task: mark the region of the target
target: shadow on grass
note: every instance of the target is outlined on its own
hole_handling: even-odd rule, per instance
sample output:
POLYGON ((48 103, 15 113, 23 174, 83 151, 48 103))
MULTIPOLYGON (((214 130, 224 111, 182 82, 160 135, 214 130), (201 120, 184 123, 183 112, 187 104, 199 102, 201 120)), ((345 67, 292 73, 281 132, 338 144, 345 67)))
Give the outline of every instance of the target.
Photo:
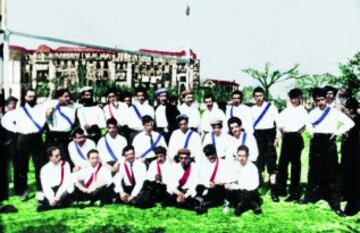
POLYGON ((109 225, 97 226, 92 227, 91 229, 87 229, 84 233, 109 233, 130 233, 134 232, 135 233, 142 232, 157 233, 161 233, 165 232, 165 229, 163 228, 140 228, 127 225, 119 226, 117 226, 110 224, 109 225))
POLYGON ((59 233, 68 232, 68 229, 66 225, 60 224, 57 224, 53 225, 48 225, 34 226, 30 226, 20 230, 18 233, 55 233, 59 233))

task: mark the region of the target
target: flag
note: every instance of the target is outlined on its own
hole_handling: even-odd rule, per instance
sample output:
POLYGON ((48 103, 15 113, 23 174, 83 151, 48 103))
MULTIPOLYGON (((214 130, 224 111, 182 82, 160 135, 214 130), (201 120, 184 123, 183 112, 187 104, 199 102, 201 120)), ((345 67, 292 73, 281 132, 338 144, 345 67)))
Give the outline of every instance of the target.
POLYGON ((190 7, 191 6, 187 5, 186 10, 186 15, 189 16, 190 14, 190 7))

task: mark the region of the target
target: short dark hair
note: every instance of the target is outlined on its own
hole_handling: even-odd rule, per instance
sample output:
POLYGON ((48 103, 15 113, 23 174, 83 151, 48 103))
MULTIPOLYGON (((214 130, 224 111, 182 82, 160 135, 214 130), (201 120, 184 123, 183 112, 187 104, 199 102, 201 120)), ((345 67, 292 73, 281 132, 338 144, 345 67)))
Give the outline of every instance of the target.
POLYGON ((107 97, 110 93, 114 93, 117 97, 118 95, 118 90, 117 92, 116 88, 110 88, 106 91, 105 95, 106 94, 107 97))
POLYGON ((216 151, 216 147, 212 144, 207 144, 203 149, 203 154, 204 152, 205 156, 213 155, 217 155, 216 151))
POLYGON ((303 92, 298 88, 293 88, 295 89, 291 89, 288 94, 288 95, 290 99, 297 98, 302 98, 303 94, 303 92))
POLYGON ((63 89, 59 89, 55 91, 55 98, 58 98, 62 96, 66 93, 69 93, 70 95, 70 91, 66 88, 61 88, 63 89))
POLYGON ((89 158, 90 154, 94 153, 99 154, 99 151, 96 149, 93 149, 89 150, 87 154, 87 158, 89 158))
POLYGON ((128 145, 124 147, 122 151, 122 155, 124 156, 126 152, 131 150, 135 151, 134 147, 132 145, 128 145))
POLYGON ((154 120, 151 116, 147 115, 146 115, 142 117, 142 124, 144 125, 151 122, 154 122, 154 120))
POLYGON ((84 135, 84 130, 80 128, 76 128, 72 133, 71 137, 72 136, 74 139, 76 135, 77 134, 84 135))
POLYGON ((231 96, 233 97, 235 95, 240 95, 241 103, 243 99, 243 94, 240 90, 236 90, 232 92, 231 96))
POLYGON ((116 125, 117 127, 118 123, 117 120, 113 117, 109 118, 106 122, 106 126, 108 127, 110 125, 116 125))
POLYGON ((128 97, 131 99, 133 95, 132 94, 132 93, 128 91, 125 91, 120 94, 120 98, 118 98, 122 101, 124 101, 125 98, 128 97))
POLYGON ((49 158, 53 156, 52 155, 53 151, 57 150, 61 150, 57 147, 55 146, 51 146, 47 148, 46 153, 49 158))
POLYGON ((143 93, 145 98, 147 98, 147 93, 145 88, 141 86, 139 88, 138 86, 135 90, 135 96, 139 93, 143 93))
POLYGON ((338 89, 332 86, 328 85, 327 84, 324 88, 325 93, 328 93, 326 92, 330 91, 334 92, 334 95, 336 95, 338 91, 338 89))
POLYGON ((162 154, 166 155, 167 153, 167 152, 166 148, 161 146, 158 146, 154 148, 154 151, 155 155, 162 154))
POLYGON ((230 130, 230 125, 234 123, 236 123, 240 126, 242 126, 242 122, 240 118, 236 117, 232 117, 228 120, 227 124, 228 122, 228 127, 230 130))
POLYGON ((254 97, 256 92, 257 94, 259 92, 264 94, 265 92, 265 90, 261 87, 257 86, 259 87, 256 87, 253 91, 253 95, 254 97))
POLYGON ((211 98, 212 101, 215 101, 214 96, 210 93, 206 93, 203 98, 203 101, 205 101, 205 99, 211 98))
POLYGON ((237 152, 241 151, 245 151, 247 156, 249 156, 249 148, 245 145, 241 145, 237 148, 237 152))
POLYGON ((326 93, 324 89, 322 88, 320 88, 316 87, 312 89, 312 92, 311 90, 313 100, 317 100, 315 99, 319 97, 324 97, 324 98, 326 97, 326 93))

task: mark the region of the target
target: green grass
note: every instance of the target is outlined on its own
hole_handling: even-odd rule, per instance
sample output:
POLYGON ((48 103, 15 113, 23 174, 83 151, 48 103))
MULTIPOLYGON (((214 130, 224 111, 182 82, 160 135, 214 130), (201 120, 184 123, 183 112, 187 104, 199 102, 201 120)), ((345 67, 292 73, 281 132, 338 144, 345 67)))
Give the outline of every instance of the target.
MULTIPOLYGON (((341 218, 331 211, 327 203, 323 201, 313 204, 304 206, 292 203, 272 203, 268 194, 264 194, 263 215, 257 216, 250 211, 239 217, 235 217, 232 211, 227 214, 222 214, 222 208, 214 208, 204 215, 198 216, 193 212, 171 208, 163 209, 159 206, 146 210, 142 210, 122 205, 111 205, 101 208, 95 207, 79 208, 74 206, 70 208, 39 213, 35 211, 37 203, 33 198, 27 202, 23 203, 16 197, 12 196, 9 202, 13 204, 19 209, 18 213, 1 215, 1 226, 0 231, 9 232, 48 232, 52 233, 63 232, 133 232, 252 232, 360 232, 360 215, 353 217, 341 218)), ((308 162, 308 143, 302 157, 302 182, 306 182, 308 162)), ((33 175, 30 181, 34 181, 33 175)))

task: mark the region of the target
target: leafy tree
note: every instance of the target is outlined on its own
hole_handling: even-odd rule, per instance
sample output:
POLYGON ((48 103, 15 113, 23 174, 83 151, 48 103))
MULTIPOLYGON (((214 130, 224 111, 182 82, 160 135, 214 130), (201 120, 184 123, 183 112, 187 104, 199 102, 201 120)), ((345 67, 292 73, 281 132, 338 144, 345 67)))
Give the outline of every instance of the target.
POLYGON ((300 75, 298 69, 299 65, 297 64, 296 64, 292 67, 284 72, 277 69, 273 70, 271 69, 271 65, 270 63, 266 63, 263 71, 252 68, 250 68, 243 70, 243 72, 249 74, 253 79, 257 80, 264 89, 265 91, 265 97, 268 98, 270 93, 270 89, 273 85, 289 80, 295 79, 299 79, 303 77, 303 75, 300 75))
POLYGON ((333 79, 333 83, 345 88, 349 93, 350 94, 355 97, 360 98, 360 52, 357 52, 348 62, 344 64, 340 64, 339 66, 341 73, 340 77, 338 79, 334 80, 333 79))
POLYGON ((315 87, 321 87, 329 84, 333 84, 338 78, 338 77, 332 74, 328 73, 326 73, 322 74, 304 75, 303 75, 301 79, 297 79, 296 82, 296 86, 302 90, 304 94, 305 98, 306 97, 310 96, 311 89, 315 87))

